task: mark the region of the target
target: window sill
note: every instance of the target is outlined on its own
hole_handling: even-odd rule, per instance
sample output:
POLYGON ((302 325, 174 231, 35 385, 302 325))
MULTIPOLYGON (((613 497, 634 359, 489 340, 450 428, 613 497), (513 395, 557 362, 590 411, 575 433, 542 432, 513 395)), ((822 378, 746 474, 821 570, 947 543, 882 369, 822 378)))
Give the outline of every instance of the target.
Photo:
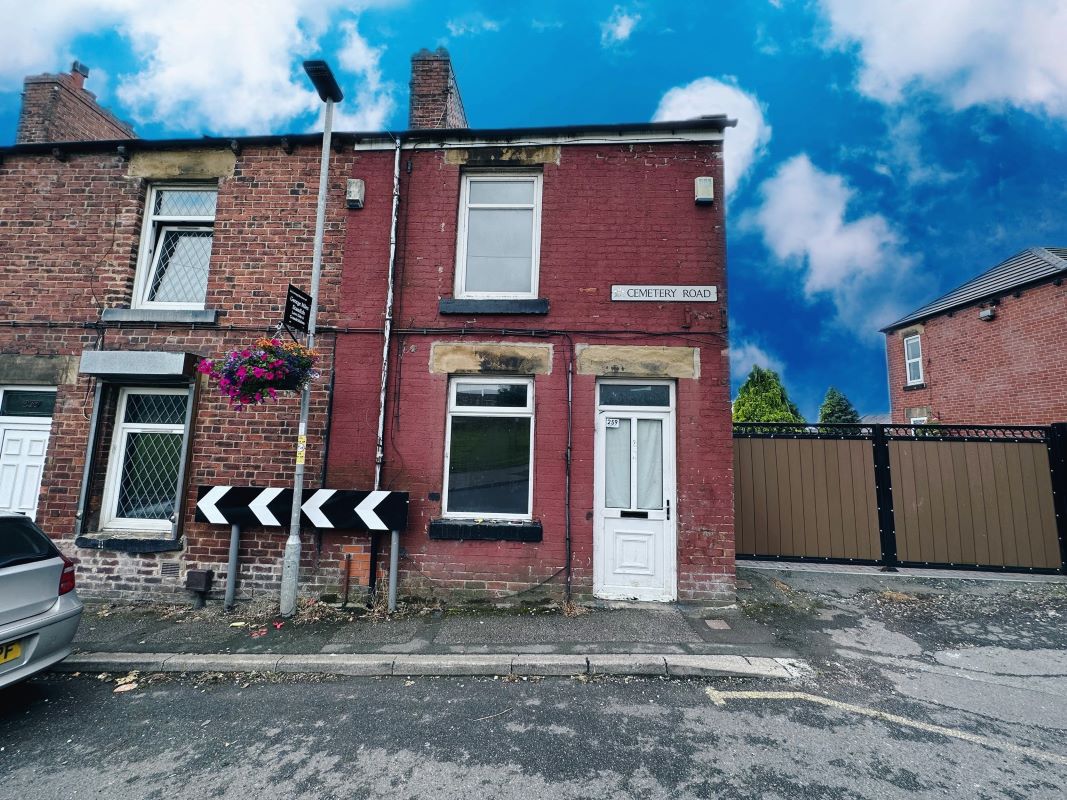
POLYGON ((184 547, 179 539, 169 538, 145 538, 134 534, 125 539, 120 536, 99 538, 88 536, 78 536, 75 541, 75 546, 79 548, 115 551, 133 553, 150 553, 180 551, 184 547))
POLYGON ((192 324, 216 324, 219 313, 217 309, 154 309, 108 308, 101 311, 101 320, 105 322, 140 322, 163 323, 192 324))
POLYGON ((903 386, 903 391, 912 391, 919 390, 927 388, 925 383, 918 383, 914 384, 907 384, 903 386))
POLYGON ((503 521, 487 521, 477 522, 473 520, 451 519, 435 519, 430 522, 428 530, 429 539, 446 540, 483 540, 529 542, 541 542, 543 537, 543 530, 540 521, 507 522, 503 521))
POLYGON ((544 298, 522 299, 470 299, 442 298, 439 303, 439 313, 443 315, 465 314, 490 315, 546 315, 549 311, 549 301, 544 298))

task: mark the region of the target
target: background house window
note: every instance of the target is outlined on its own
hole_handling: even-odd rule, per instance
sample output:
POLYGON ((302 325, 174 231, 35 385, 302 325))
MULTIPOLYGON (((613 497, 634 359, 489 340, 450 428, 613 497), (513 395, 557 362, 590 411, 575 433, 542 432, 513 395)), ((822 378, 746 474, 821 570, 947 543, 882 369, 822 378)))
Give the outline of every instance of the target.
POLYGON ((529 379, 510 380, 477 378, 454 378, 450 384, 445 463, 444 509, 446 516, 487 516, 498 519, 531 519, 532 485, 533 380, 529 379))
POLYGON ((533 298, 537 297, 541 204, 541 176, 516 174, 502 175, 474 175, 463 176, 458 230, 456 296, 463 298, 533 298))
POLYGON ((205 300, 217 198, 217 187, 201 185, 158 185, 150 188, 147 202, 135 293, 135 307, 203 309, 205 300))
POLYGON ((923 371, 920 337, 917 335, 904 338, 904 346, 907 384, 911 385, 923 383, 924 378, 923 371))
POLYGON ((177 495, 177 485, 184 439, 184 431, 188 394, 187 389, 123 388, 119 395, 104 490, 101 529, 130 529, 148 531, 170 531, 177 495))

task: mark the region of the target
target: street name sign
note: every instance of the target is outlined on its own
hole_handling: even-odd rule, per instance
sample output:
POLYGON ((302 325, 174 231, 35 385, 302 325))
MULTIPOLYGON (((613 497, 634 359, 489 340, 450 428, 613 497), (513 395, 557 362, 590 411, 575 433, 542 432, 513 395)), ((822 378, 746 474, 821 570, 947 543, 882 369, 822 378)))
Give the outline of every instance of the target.
POLYGON ((717 300, 717 287, 713 285, 655 285, 612 285, 611 301, 677 302, 713 302, 717 300))
MULTIPOLYGON (((315 528, 364 531, 400 531, 407 525, 408 493, 381 490, 371 491, 320 489, 310 493, 301 507, 302 522, 315 528)), ((199 486, 195 520, 205 523, 247 526, 287 527, 292 513, 293 490, 288 488, 242 487, 233 486, 199 486)))
POLYGON ((289 283, 283 318, 283 322, 287 327, 307 333, 309 329, 309 322, 312 300, 311 296, 289 283))

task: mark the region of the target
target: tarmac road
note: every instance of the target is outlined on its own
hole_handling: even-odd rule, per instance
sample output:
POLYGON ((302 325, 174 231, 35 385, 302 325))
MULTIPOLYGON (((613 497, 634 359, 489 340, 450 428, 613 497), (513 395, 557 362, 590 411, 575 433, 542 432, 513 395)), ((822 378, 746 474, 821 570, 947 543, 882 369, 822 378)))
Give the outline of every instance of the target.
MULTIPOLYGON (((976 721, 968 715, 938 713, 935 719, 919 708, 895 708, 905 721, 870 717, 803 699, 744 699, 729 695, 730 691, 782 690, 784 685, 699 680, 629 679, 578 680, 561 678, 510 682, 485 678, 258 680, 238 677, 163 678, 118 695, 111 681, 52 675, 0 694, 0 795, 25 800, 79 798, 431 798, 437 800, 488 798, 877 798, 962 797, 1060 798, 1067 773, 1067 751, 1060 742, 1025 741, 989 730, 991 745, 958 738, 952 732, 974 735, 976 721), (911 720, 945 726, 947 734, 909 726, 911 720), (720 691, 717 705, 707 687, 720 691)), ((802 687, 819 697, 819 686, 802 687)))
POLYGON ((495 680, 491 678, 327 678, 312 676, 189 675, 134 676, 135 689, 116 693, 116 676, 52 674, 0 693, 0 798, 59 800, 67 798, 427 798, 433 800, 506 798, 1064 798, 1067 764, 1067 586, 963 582, 792 575, 747 571, 752 588, 739 593, 745 618, 766 628, 774 642, 801 655, 815 670, 803 681, 637 678, 495 680))

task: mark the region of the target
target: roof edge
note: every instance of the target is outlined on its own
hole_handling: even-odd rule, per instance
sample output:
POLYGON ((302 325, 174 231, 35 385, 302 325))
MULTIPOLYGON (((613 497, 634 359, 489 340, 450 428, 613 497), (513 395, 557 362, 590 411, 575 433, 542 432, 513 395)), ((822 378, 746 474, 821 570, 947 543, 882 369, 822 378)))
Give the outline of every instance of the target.
MULTIPOLYGON (((658 122, 475 129, 469 128, 414 129, 395 132, 385 131, 333 131, 334 139, 355 142, 409 140, 429 141, 462 139, 503 140, 520 136, 574 136, 594 134, 622 135, 646 132, 673 132, 722 131, 738 123, 724 114, 687 120, 658 122)), ((56 150, 68 153, 91 153, 112 151, 121 146, 131 150, 163 150, 237 146, 280 145, 283 141, 293 144, 312 144, 321 141, 322 133, 276 134, 236 136, 205 136, 197 138, 159 139, 132 138, 124 139, 28 143, 0 147, 0 156, 52 154, 56 150)))

